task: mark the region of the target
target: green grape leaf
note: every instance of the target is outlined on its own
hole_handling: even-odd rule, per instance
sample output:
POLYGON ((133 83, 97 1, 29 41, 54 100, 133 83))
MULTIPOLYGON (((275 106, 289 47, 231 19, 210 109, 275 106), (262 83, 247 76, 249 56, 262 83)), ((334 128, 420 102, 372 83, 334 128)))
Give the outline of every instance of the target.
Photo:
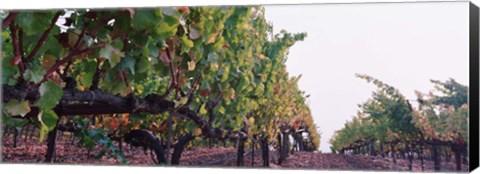
POLYGON ((151 10, 143 9, 139 10, 135 10, 135 12, 131 21, 131 24, 134 29, 139 30, 154 28, 156 23, 155 21, 159 20, 152 12, 151 10))
POLYGON ((235 120, 235 125, 233 129, 235 131, 240 130, 242 126, 243 119, 244 118, 240 116, 236 116, 234 122, 235 120))
POLYGON ((58 118, 58 116, 50 109, 44 109, 46 110, 42 110, 42 111, 38 116, 38 120, 39 120, 41 124, 41 128, 40 133, 39 142, 42 142, 45 136, 48 132, 53 130, 55 128, 58 118))
POLYGON ((126 56, 122 58, 120 62, 117 66, 118 69, 121 70, 130 70, 131 74, 135 74, 135 61, 131 56, 127 55, 126 56))
POLYGON ((122 57, 124 57, 124 52, 122 52, 114 48, 112 45, 108 44, 105 47, 100 50, 100 57, 102 57, 108 59, 110 63, 111 67, 115 67, 115 65, 116 65, 120 62, 122 57))
POLYGON ((187 53, 194 45, 193 41, 189 40, 187 36, 185 35, 184 34, 181 38, 182 42, 181 43, 181 53, 187 53))
POLYGON ((19 128, 23 128, 29 121, 29 120, 21 118, 15 118, 8 116, 6 115, 8 114, 2 114, 2 123, 6 125, 12 126, 18 129, 19 128))
POLYGON ((39 120, 40 118, 42 124, 46 126, 48 129, 48 131, 50 131, 54 129, 56 125, 58 118, 57 114, 52 110, 50 109, 45 109, 47 110, 42 110, 42 112, 39 117, 39 120))
MULTIPOLYGON (((130 15, 127 14, 119 15, 115 18, 114 29, 115 31, 115 29, 119 30, 123 32, 130 32, 130 28, 132 19, 131 18, 135 17, 135 11, 134 13, 133 9, 129 9, 130 15)), ((135 24, 135 27, 138 27, 138 24, 135 24)), ((142 27, 144 26, 139 26, 142 27)))
POLYGON ((207 20, 206 22, 205 20, 204 30, 205 28, 204 36, 205 44, 207 44, 214 43, 217 37, 217 33, 215 32, 216 30, 214 25, 214 21, 212 20, 207 20))
POLYGON ((41 97, 37 103, 39 107, 43 110, 47 109, 51 109, 55 107, 58 103, 63 95, 63 89, 55 83, 51 81, 47 81, 47 82, 41 84, 39 91, 40 90, 41 97))
POLYGON ((97 62, 89 60, 83 60, 77 65, 79 73, 76 75, 76 79, 79 84, 85 88, 86 88, 92 85, 93 77, 96 71, 97 63, 97 62))
POLYGON ((43 32, 49 25, 53 17, 54 13, 50 12, 23 12, 18 14, 15 18, 15 22, 20 26, 23 28, 24 32, 27 36, 35 35, 43 32))
MULTIPOLYGON (((9 63, 13 57, 7 57, 3 55, 2 58, 2 83, 5 84, 12 85, 16 84, 17 80, 16 76, 18 76, 18 72, 19 72, 18 66, 11 66, 9 63)), ((5 50, 3 50, 1 51, 5 53, 5 50)), ((3 47, 2 49, 4 49, 3 47)))
POLYGON ((175 107, 179 107, 178 106, 186 104, 188 100, 188 97, 184 97, 179 100, 174 100, 175 107))
POLYGON ((155 28, 155 33, 158 38, 158 39, 162 40, 168 38, 172 36, 174 36, 177 31, 177 29, 178 23, 173 25, 169 25, 169 24, 165 22, 161 22, 158 27, 155 28))
POLYGON ((39 142, 42 142, 44 138, 46 133, 48 133, 48 127, 46 125, 42 124, 41 127, 40 131, 39 142))
POLYGON ((250 117, 248 121, 249 121, 250 125, 254 125, 255 121, 255 118, 254 117, 250 117))
POLYGON ((162 11, 163 15, 168 16, 176 17, 180 17, 181 15, 181 14, 178 10, 173 7, 165 7, 160 9, 162 9, 162 11))
POLYGON ((221 114, 225 114, 225 108, 222 106, 220 106, 218 110, 221 114))
POLYGON ((11 115, 15 116, 19 115, 23 117, 24 116, 31 111, 28 101, 24 100, 20 101, 15 99, 10 101, 4 105, 4 109, 11 115))
POLYGON ((143 73, 147 72, 147 71, 150 67, 151 66, 151 62, 150 62, 148 57, 144 57, 140 58, 135 65, 134 70, 137 70, 138 73, 143 73))
POLYGON ((95 73, 95 71, 84 71, 82 72, 81 72, 79 76, 76 77, 80 78, 78 80, 84 87, 88 87, 92 85, 93 79, 93 77, 95 73))
POLYGON ((222 73, 220 82, 224 82, 228 79, 229 75, 228 77, 230 70, 230 66, 225 66, 223 70, 222 68, 223 72, 224 73, 222 73))
POLYGON ((207 111, 205 107, 205 104, 202 104, 200 108, 199 114, 202 115, 208 114, 207 113, 207 111))
POLYGON ((255 91, 255 95, 257 95, 258 96, 263 94, 264 92, 264 86, 265 85, 261 84, 260 85, 256 87, 255 91))
POLYGON ((27 69, 24 73, 25 73, 24 76, 26 80, 36 83, 38 83, 43 79, 43 75, 47 72, 46 71, 42 66, 36 66, 31 69, 27 69))
POLYGON ((120 94, 121 96, 125 96, 131 93, 132 92, 132 88, 131 87, 127 87, 124 82, 120 81, 115 81, 108 84, 105 84, 109 91, 113 94, 120 94))

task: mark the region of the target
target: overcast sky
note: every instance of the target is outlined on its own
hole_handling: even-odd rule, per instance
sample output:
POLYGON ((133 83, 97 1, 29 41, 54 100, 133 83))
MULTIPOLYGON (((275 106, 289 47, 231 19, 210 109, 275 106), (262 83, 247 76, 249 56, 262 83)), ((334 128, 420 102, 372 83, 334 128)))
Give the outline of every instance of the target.
POLYGON ((341 129, 346 121, 351 119, 358 109, 357 105, 367 100, 375 89, 373 85, 355 77, 355 73, 368 74, 398 88, 408 99, 416 99, 414 91, 429 92, 433 87, 429 80, 434 79, 444 81, 451 77, 463 84, 468 85, 469 70, 468 63, 468 2, 444 2, 442 3, 390 3, 368 4, 329 4, 307 5, 284 5, 266 6, 266 19, 273 23, 275 34, 284 29, 290 32, 308 32, 305 40, 294 45, 290 50, 287 63, 288 72, 292 75, 302 74, 302 78, 299 82, 300 89, 311 95, 309 102, 315 122, 322 133, 320 149, 324 152, 330 152, 330 146, 328 142, 335 130, 341 129))

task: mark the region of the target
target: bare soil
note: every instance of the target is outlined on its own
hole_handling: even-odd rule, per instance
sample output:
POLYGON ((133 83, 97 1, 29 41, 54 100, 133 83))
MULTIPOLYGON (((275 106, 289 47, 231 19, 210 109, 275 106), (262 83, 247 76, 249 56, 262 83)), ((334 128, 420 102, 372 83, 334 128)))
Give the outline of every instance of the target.
MULTIPOLYGON (((343 155, 327 153, 305 152, 295 152, 289 155, 281 165, 277 164, 278 152, 270 151, 270 168, 330 170, 362 170, 393 171, 408 171, 408 160, 404 159, 397 159, 397 163, 393 162, 392 158, 383 158, 379 156, 374 157, 363 155, 343 155)), ((233 147, 221 147, 217 146, 212 148, 202 147, 187 148, 182 155, 180 162, 180 166, 217 167, 237 167, 236 161, 237 157, 236 149, 233 147)), ((47 146, 45 141, 40 143, 36 138, 28 139, 25 142, 25 137, 21 137, 17 142, 17 147, 13 148, 13 137, 2 137, 1 158, 1 163, 44 163, 44 157, 46 152, 47 146)), ((54 163, 63 164, 98 165, 122 165, 119 159, 103 157, 100 160, 93 157, 100 151, 101 147, 96 148, 90 152, 84 148, 80 148, 73 144, 70 137, 67 135, 61 140, 57 141, 57 146, 55 159, 54 163)), ((128 165, 147 166, 155 165, 149 150, 145 151, 141 148, 137 148, 124 145, 123 152, 128 161, 128 165)), ((255 148, 254 161, 252 166, 252 154, 250 148, 245 148, 244 165, 245 168, 264 168, 260 150, 255 148)), ((442 161, 441 166, 441 171, 455 171, 455 163, 442 161)), ((433 172, 433 161, 425 160, 424 171, 429 172, 433 172)), ((414 159, 413 164, 413 171, 422 171, 421 164, 419 159, 414 159)), ((468 165, 462 165, 462 172, 468 172, 468 165)))

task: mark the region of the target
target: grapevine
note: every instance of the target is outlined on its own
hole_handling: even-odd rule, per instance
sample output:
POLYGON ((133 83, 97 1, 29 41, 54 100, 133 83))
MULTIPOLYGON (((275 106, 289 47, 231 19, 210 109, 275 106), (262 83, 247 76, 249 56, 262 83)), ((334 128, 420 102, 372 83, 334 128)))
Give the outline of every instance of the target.
MULTIPOLYGON (((57 130, 74 132, 80 146, 91 150, 98 147, 103 149, 97 157, 108 155, 128 163, 122 152, 122 142, 149 149, 157 156, 152 159, 159 164, 179 165, 183 149, 192 141, 215 139, 257 143, 256 137, 260 137, 264 151, 268 151, 268 147, 279 133, 289 127, 302 150, 318 150, 320 136, 313 122, 311 113, 305 102, 307 97, 297 86, 298 78, 288 76, 285 64, 289 47, 306 37, 306 33, 292 34, 285 31, 273 35, 272 25, 265 20, 263 6, 246 7, 170 7, 150 9, 139 9, 103 10, 89 9, 25 12, 2 12, 2 72, 3 103, 2 116, 5 125, 20 128, 31 123, 40 129, 40 141, 47 140, 49 146, 44 161, 54 161, 57 130), (308 133, 306 140, 300 135, 303 131, 308 133), (119 146, 113 145, 118 140, 119 146)), ((239 146, 239 154, 243 154, 243 146, 239 146)), ((241 157, 238 164, 243 165, 241 157)))

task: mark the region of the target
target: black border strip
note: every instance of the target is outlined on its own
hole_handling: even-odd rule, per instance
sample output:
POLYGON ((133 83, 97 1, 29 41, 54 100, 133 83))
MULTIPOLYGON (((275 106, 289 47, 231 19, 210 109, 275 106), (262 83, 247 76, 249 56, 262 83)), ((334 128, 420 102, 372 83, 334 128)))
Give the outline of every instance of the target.
POLYGON ((469 90, 469 119, 470 123, 469 128, 469 139, 470 137, 469 146, 469 157, 470 161, 469 168, 470 172, 479 167, 479 162, 479 103, 479 41, 479 8, 471 2, 469 4, 469 31, 470 39, 469 37, 470 46, 469 50, 470 58, 470 63, 469 67, 470 71, 469 90))

